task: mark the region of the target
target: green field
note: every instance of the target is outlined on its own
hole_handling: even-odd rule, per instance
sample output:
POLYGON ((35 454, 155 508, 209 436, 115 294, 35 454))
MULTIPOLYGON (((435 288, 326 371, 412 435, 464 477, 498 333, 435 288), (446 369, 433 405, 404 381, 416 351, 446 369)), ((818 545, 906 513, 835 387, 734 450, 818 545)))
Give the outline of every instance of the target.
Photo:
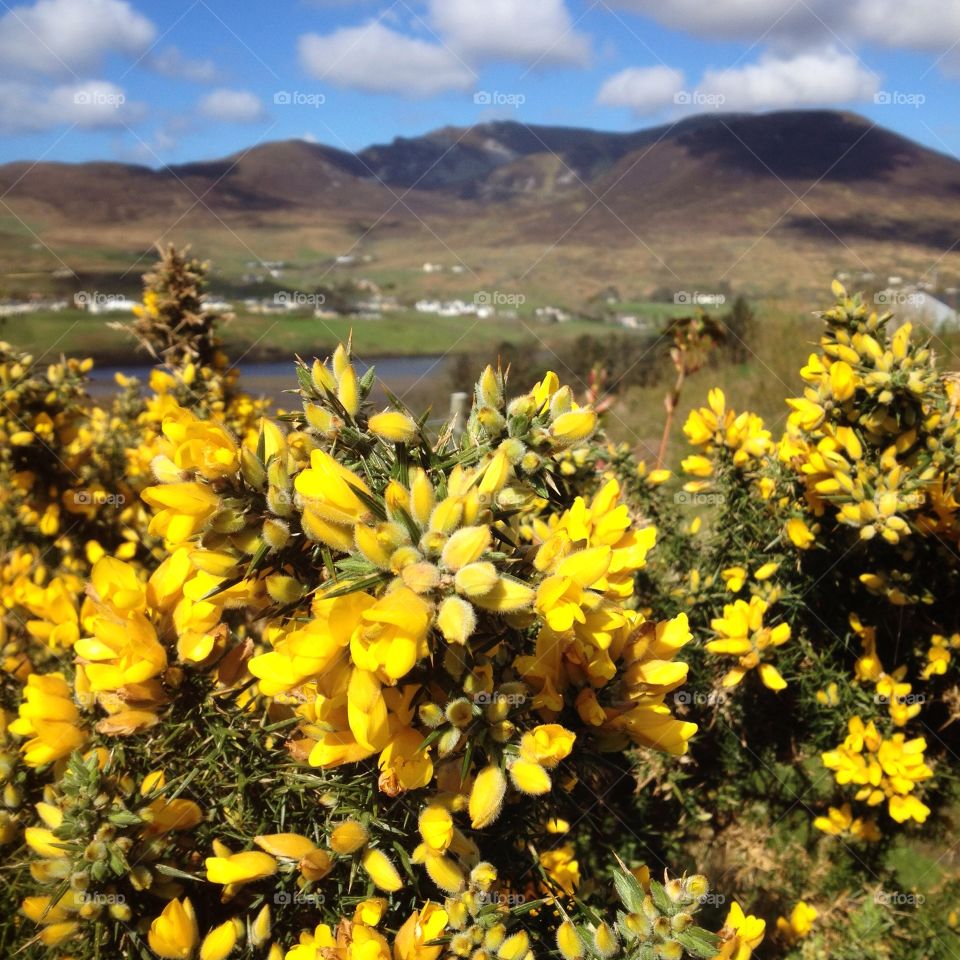
MULTIPOLYGON (((585 334, 600 337, 626 332, 618 325, 578 319, 562 323, 546 323, 528 314, 512 318, 443 317, 411 311, 397 311, 376 319, 363 319, 347 316, 328 319, 315 318, 312 314, 292 312, 284 315, 240 314, 223 329, 223 337, 231 357, 251 359, 287 359, 294 354, 323 354, 352 334, 355 350, 361 357, 427 355, 470 352, 494 348, 501 343, 559 344, 585 334)), ((131 317, 121 314, 110 316, 90 314, 82 310, 70 309, 5 318, 0 327, 0 337, 20 347, 51 358, 62 353, 75 356, 88 355, 113 362, 127 362, 137 359, 132 339, 126 333, 110 325, 130 321, 131 317)), ((649 315, 660 320, 679 311, 674 305, 654 304, 649 315)))

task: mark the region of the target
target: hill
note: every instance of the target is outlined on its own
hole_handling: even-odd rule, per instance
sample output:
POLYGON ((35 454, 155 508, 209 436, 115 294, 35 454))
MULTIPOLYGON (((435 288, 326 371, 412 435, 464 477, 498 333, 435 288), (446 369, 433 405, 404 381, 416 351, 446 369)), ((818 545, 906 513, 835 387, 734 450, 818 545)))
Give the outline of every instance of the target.
POLYGON ((493 121, 468 128, 450 127, 351 153, 299 140, 260 145, 226 158, 156 169, 113 163, 19 163, 0 166, 0 274, 137 269, 148 246, 158 238, 193 242, 227 276, 238 276, 251 260, 289 261, 292 281, 309 285, 329 276, 339 254, 364 254, 365 275, 411 297, 424 288, 423 261, 459 265, 460 281, 447 275, 429 280, 427 290, 531 289, 534 296, 575 302, 607 283, 680 288, 687 283, 811 284, 840 269, 921 273, 933 264, 954 271, 960 236, 960 163, 852 114, 827 111, 791 111, 762 114, 710 114, 628 134, 493 121))

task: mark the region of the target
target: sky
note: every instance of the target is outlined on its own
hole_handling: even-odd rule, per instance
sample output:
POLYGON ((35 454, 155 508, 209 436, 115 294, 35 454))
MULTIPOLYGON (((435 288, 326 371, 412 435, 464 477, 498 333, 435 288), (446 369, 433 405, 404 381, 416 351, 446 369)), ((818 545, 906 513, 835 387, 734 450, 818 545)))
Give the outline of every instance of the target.
POLYGON ((39 0, 23 3, 0 0, 0 160, 125 161, 152 166, 226 156, 267 141, 300 137, 349 151, 450 125, 465 126, 493 119, 628 131, 666 123, 692 113, 819 108, 850 109, 943 153, 960 154, 960 0, 373 0, 39 0))

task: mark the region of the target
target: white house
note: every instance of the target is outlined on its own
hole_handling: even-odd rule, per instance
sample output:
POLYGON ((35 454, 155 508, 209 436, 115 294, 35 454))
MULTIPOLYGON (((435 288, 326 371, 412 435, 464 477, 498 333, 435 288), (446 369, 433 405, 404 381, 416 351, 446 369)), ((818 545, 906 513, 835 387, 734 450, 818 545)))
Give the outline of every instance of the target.
POLYGON ((895 329, 907 322, 925 327, 935 334, 940 334, 960 330, 960 315, 957 310, 934 295, 930 291, 915 287, 901 288, 881 291, 876 298, 878 309, 889 310, 895 314, 890 329, 895 329))

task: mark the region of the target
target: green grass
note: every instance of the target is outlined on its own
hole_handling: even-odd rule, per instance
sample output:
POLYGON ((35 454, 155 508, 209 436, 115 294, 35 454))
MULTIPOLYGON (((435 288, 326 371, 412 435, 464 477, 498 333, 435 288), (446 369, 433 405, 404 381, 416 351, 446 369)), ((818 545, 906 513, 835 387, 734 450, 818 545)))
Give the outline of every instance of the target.
MULTIPOLYGON (((478 320, 474 317, 444 317, 399 310, 380 319, 369 320, 346 317, 319 319, 309 314, 271 315, 239 315, 222 333, 230 356, 252 359, 270 357, 287 358, 296 353, 311 355, 325 353, 352 334, 355 349, 361 356, 406 355, 427 355, 491 349, 506 341, 516 344, 556 343, 587 333, 599 336, 623 332, 619 327, 582 320, 550 325, 530 318, 478 320)), ((0 328, 0 336, 19 347, 49 357, 59 355, 90 355, 120 361, 137 358, 131 339, 122 331, 110 328, 107 323, 131 319, 122 315, 91 315, 81 310, 67 310, 7 318, 0 328)))

